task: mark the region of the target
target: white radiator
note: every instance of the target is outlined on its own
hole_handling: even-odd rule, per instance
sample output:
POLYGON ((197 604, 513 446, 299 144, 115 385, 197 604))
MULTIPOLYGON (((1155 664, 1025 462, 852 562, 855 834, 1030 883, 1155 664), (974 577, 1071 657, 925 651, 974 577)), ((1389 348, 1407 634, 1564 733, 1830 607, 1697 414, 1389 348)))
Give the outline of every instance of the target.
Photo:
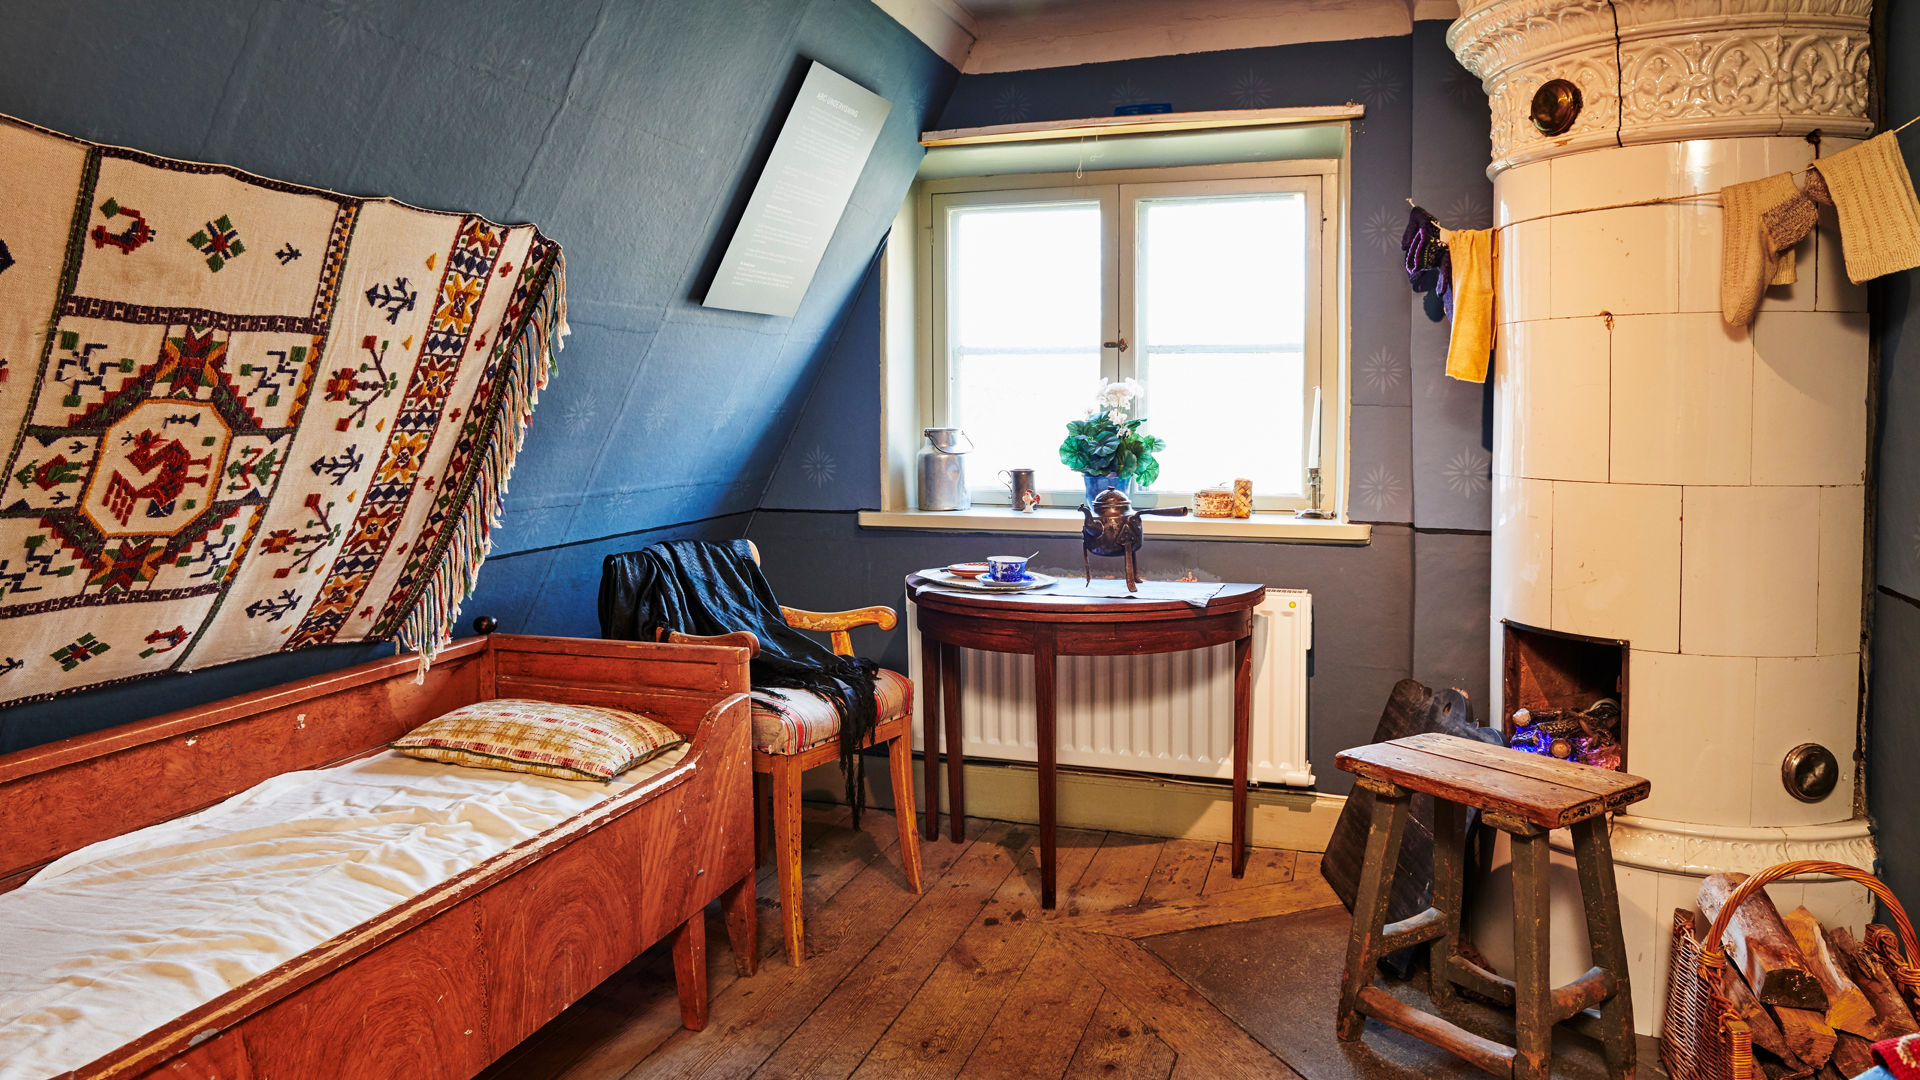
MULTIPOLYGON (((1181 776, 1232 779, 1233 685, 1232 645, 1200 650, 1129 657, 1060 657, 1056 675, 1058 764, 1181 776)), ((1314 784, 1307 748, 1307 652, 1312 642, 1311 596, 1303 590, 1269 589, 1254 613, 1250 780, 1305 788, 1314 784)), ((960 701, 966 757, 1031 762, 1038 760, 1031 656, 962 649, 960 701)), ((911 675, 917 679, 922 668, 916 609, 909 603, 907 621, 911 675)), ((916 706, 915 747, 921 749, 920 709, 916 706)))

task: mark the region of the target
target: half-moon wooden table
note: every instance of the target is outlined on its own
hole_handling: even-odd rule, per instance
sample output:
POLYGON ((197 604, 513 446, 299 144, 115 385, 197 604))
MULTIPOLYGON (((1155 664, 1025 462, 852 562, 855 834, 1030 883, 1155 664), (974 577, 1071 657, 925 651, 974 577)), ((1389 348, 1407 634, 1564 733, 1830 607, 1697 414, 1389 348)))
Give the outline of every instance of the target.
MULTIPOLYGON (((1039 802, 1043 908, 1055 907, 1055 877, 1057 752, 1055 678, 1056 656, 1136 655, 1190 650, 1230 643, 1234 645, 1235 685, 1232 817, 1232 875, 1244 875, 1247 848, 1246 807, 1250 735, 1251 644, 1254 608, 1265 593, 1263 585, 1235 583, 1220 586, 1203 607, 1183 599, 1093 595, 1097 591, 1113 592, 1114 581, 1096 581, 1091 590, 1068 578, 1047 590, 1009 594, 962 591, 918 574, 907 577, 908 598, 915 604, 922 641, 919 704, 924 726, 925 837, 936 839, 941 801, 937 786, 943 713, 946 746, 950 827, 955 841, 963 838, 965 814, 959 680, 942 676, 958 670, 958 648, 1031 655, 1034 660, 1038 744, 1039 802)), ((1177 595, 1186 583, 1142 582, 1143 591, 1177 595)), ((1212 585, 1192 585, 1196 596, 1212 585)))

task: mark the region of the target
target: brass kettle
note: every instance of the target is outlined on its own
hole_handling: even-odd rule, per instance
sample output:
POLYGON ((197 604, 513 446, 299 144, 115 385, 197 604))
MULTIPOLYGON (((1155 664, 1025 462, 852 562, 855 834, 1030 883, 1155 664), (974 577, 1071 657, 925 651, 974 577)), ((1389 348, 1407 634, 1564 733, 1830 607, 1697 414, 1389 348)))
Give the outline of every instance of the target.
POLYGON ((1091 583, 1090 557, 1094 554, 1124 557, 1128 592, 1136 592, 1139 580, 1136 564, 1136 553, 1144 542, 1143 515, 1185 516, 1190 510, 1185 506, 1135 510, 1129 497, 1117 489, 1109 488, 1100 492, 1090 504, 1081 504, 1083 519, 1083 563, 1086 583, 1091 583))

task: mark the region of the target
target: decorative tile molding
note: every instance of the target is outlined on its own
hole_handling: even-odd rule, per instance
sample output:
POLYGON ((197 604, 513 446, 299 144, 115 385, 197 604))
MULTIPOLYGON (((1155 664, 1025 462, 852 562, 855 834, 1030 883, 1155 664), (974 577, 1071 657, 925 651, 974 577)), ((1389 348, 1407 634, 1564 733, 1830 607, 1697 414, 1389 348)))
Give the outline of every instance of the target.
POLYGON ((1868 0, 1470 0, 1446 37, 1461 65, 1480 78, 1491 104, 1493 156, 1490 175, 1517 164, 1603 146, 1731 136, 1801 135, 1818 128, 1831 137, 1858 137, 1869 133, 1868 0), (1580 88, 1585 107, 1571 130, 1550 139, 1539 134, 1530 121, 1531 98, 1542 83, 1558 77, 1580 88))
POLYGON ((1752 874, 1780 862, 1812 859, 1836 861, 1871 871, 1876 855, 1868 823, 1863 817, 1830 824, 1766 828, 1690 824, 1617 814, 1609 831, 1615 865, 1702 877, 1721 872, 1752 874))

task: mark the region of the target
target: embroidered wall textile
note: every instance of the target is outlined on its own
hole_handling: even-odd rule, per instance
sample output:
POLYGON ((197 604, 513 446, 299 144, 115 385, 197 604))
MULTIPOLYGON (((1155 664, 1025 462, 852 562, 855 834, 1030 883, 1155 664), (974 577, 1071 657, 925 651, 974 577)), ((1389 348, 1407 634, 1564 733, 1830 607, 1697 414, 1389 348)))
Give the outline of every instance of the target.
POLYGON ((235 170, 95 145, 0 117, 0 434, 6 455, 0 477, 0 705, 321 643, 393 639, 428 653, 444 642, 481 561, 515 453, 566 326, 561 251, 535 229, 270 181, 235 170))

